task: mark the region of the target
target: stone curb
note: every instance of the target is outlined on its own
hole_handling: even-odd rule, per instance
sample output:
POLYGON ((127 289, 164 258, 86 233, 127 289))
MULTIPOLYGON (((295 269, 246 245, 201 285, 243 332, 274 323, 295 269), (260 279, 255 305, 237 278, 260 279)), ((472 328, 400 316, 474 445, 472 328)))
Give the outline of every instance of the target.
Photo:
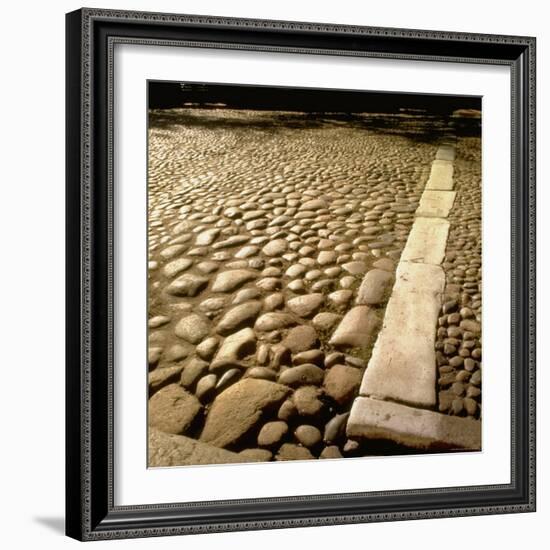
MULTIPOLYGON (((375 344, 371 358, 365 371, 359 393, 352 406, 348 429, 349 436, 391 439, 401 444, 422 448, 445 443, 440 433, 445 433, 450 445, 462 448, 459 437, 466 424, 454 422, 460 419, 425 410, 436 406, 436 369, 435 346, 436 328, 445 282, 445 274, 440 265, 444 259, 449 229, 448 216, 457 194, 453 190, 453 163, 456 148, 448 142, 439 148, 432 163, 431 172, 415 215, 415 219, 396 271, 396 280, 387 304, 383 325, 375 344), (373 412, 380 403, 387 404, 386 411, 380 419, 373 412), (401 427, 399 414, 405 415, 401 427), (439 418, 451 418, 450 423, 439 418), (395 412, 389 415, 388 407, 395 412)), ((467 433, 462 436, 467 438, 472 435, 467 433)))
POLYGON ((435 450, 481 450, 481 421, 472 419, 456 417, 386 401, 382 401, 366 397, 359 397, 354 402, 347 425, 347 436, 351 438, 381 439, 390 440, 402 445, 418 449, 435 450))
POLYGON ((429 190, 438 190, 449 191, 453 189, 453 175, 454 169, 452 161, 444 160, 434 160, 432 163, 431 172, 425 188, 429 190))
POLYGON ((435 265, 440 265, 445 255, 446 246, 450 223, 446 219, 431 217, 426 218, 422 217, 417 217, 414 222, 406 243, 405 247, 401 255, 401 261, 435 265))
POLYGON ((425 190, 422 195, 419 206, 416 211, 416 216, 447 218, 454 203, 456 195, 456 191, 425 190))
POLYGON ((434 407, 436 403, 435 332, 445 281, 443 269, 439 266, 400 261, 396 273, 396 281, 387 305, 382 329, 378 335, 369 364, 364 374, 359 395, 386 398, 426 408, 434 407))

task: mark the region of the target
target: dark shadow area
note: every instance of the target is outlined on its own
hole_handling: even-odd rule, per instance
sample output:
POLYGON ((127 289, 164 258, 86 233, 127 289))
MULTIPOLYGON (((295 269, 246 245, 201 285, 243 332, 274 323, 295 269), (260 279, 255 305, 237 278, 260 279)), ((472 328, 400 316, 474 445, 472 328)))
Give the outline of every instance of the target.
POLYGON ((426 142, 438 142, 450 127, 455 127, 457 136, 479 136, 481 120, 477 118, 453 118, 445 116, 409 114, 385 114, 373 115, 354 113, 303 113, 236 110, 214 110, 208 111, 182 108, 180 109, 159 109, 150 112, 149 127, 159 129, 174 129, 178 126, 212 129, 259 131, 275 134, 280 131, 292 129, 318 129, 337 128, 356 129, 392 135, 398 135, 412 140, 426 142))
POLYGON ((361 440, 356 448, 346 456, 358 457, 373 456, 388 456, 411 455, 451 453, 456 452, 476 452, 458 448, 444 448, 440 446, 435 446, 432 448, 416 449, 399 444, 389 440, 379 439, 361 440))
POLYGON ((432 143, 439 140, 450 127, 454 127, 457 137, 479 136, 481 131, 481 97, 405 93, 237 85, 148 81, 148 106, 150 110, 150 128, 168 128, 182 125, 192 127, 253 130, 274 133, 281 130, 296 129, 322 129, 338 127, 367 130, 384 134, 399 135, 413 140, 432 143))
POLYGON ((456 96, 437 94, 422 94, 412 93, 305 88, 247 85, 236 85, 155 81, 149 81, 148 96, 150 109, 160 109, 184 107, 195 108, 221 108, 278 111, 293 111, 313 113, 326 112, 369 113, 398 113, 404 110, 421 110, 433 115, 446 116, 458 109, 481 109, 481 98, 473 96, 456 96))
POLYGON ((35 517, 34 520, 35 522, 44 526, 48 528, 52 531, 60 535, 65 535, 65 519, 62 517, 35 517))

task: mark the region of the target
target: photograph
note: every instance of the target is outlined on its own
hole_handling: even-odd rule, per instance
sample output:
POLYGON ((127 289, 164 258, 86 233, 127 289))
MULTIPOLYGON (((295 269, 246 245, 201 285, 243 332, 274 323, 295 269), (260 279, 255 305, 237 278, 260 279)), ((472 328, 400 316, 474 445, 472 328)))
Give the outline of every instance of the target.
POLYGON ((478 96, 408 93, 397 90, 355 90, 147 80, 147 96, 147 286, 148 345, 142 368, 146 381, 148 452, 148 468, 482 451, 482 98, 478 96))

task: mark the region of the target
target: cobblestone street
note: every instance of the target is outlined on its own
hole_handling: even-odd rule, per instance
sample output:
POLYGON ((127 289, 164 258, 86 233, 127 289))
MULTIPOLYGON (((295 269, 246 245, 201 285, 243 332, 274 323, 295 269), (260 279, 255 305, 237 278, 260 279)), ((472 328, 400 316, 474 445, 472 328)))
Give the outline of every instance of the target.
MULTIPOLYGON (((346 436, 346 424, 384 318, 385 308, 395 280, 395 270, 409 234, 446 121, 414 114, 354 116, 350 119, 292 113, 219 109, 167 109, 149 112, 148 223, 149 391, 150 465, 265 461, 389 454, 390 443, 356 441, 346 436)), ((439 372, 437 408, 443 413, 480 418, 481 342, 480 138, 458 139, 458 212, 451 212, 449 246, 443 266, 448 279, 435 342, 439 372)))

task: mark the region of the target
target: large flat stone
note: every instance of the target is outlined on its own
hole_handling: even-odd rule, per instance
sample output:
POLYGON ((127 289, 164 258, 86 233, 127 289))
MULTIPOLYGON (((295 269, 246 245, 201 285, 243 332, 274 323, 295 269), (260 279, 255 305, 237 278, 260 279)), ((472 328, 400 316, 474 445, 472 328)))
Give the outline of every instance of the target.
POLYGON ((246 461, 246 457, 242 457, 235 453, 180 435, 168 434, 153 428, 149 428, 148 449, 148 467, 164 467, 193 465, 216 464, 234 463, 246 461))
POLYGON ((435 384, 436 374, 435 343, 436 327, 446 277, 441 267, 429 265, 411 263, 401 261, 396 272, 396 281, 386 309, 383 325, 373 349, 372 355, 364 375, 360 391, 361 395, 393 400, 424 407, 433 407, 436 402, 435 384))
POLYGON ((253 428, 257 427, 261 419, 266 412, 275 410, 285 399, 291 391, 288 387, 269 381, 249 378, 245 378, 232 385, 216 397, 209 411, 200 439, 217 447, 223 447, 236 443, 253 428))
POLYGON ((346 430, 348 437, 355 438, 380 439, 390 440, 402 445, 417 449, 460 450, 481 450, 481 422, 473 419, 450 416, 427 410, 421 410, 400 404, 363 397, 358 397, 353 403, 346 430))
POLYGON ((416 211, 416 216, 431 217, 437 217, 446 218, 451 210, 456 196, 456 191, 424 190, 418 207, 416 211))
POLYGON ((448 191, 452 190, 454 185, 453 178, 454 167, 452 162, 447 160, 434 160, 432 164, 431 171, 428 181, 425 188, 431 190, 443 190, 448 191))
POLYGON ((440 265, 445 255, 446 246, 450 223, 446 220, 438 218, 418 217, 414 222, 406 244, 401 256, 401 261, 415 262, 436 265, 440 265))

